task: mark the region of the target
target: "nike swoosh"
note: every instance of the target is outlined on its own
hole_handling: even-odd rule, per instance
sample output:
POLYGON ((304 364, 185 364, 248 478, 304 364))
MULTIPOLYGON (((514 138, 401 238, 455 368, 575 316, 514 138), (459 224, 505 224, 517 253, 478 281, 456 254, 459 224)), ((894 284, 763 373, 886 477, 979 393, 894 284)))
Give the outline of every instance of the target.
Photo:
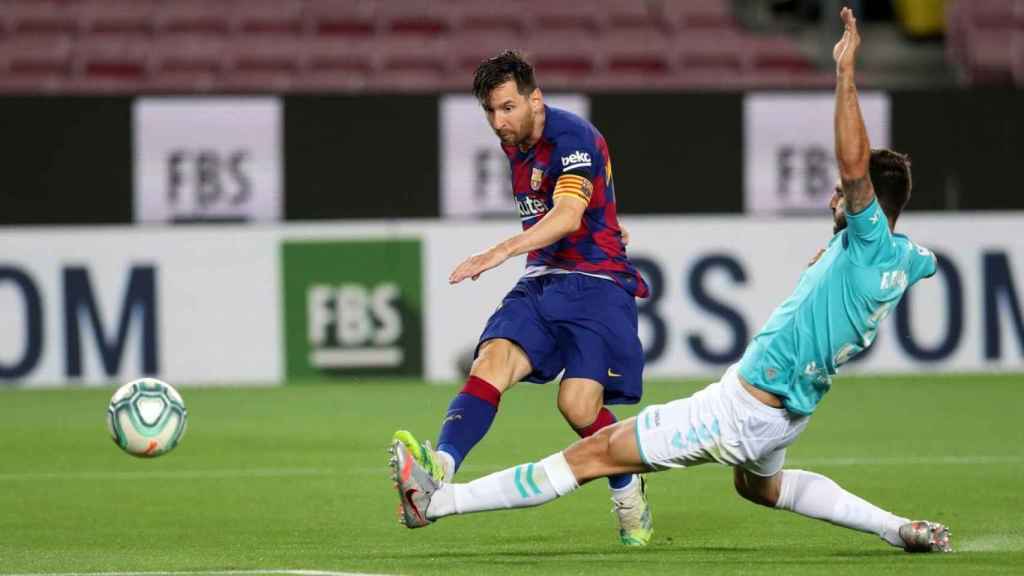
POLYGON ((622 375, 618 373, 615 373, 612 369, 608 368, 607 375, 614 378, 621 377, 622 375))
POLYGON ((426 520, 420 512, 417 507, 413 501, 412 497, 418 490, 414 488, 410 488, 404 492, 404 496, 409 506, 416 515, 422 520, 426 520))
POLYGON ((449 416, 445 418, 442 422, 442 424, 446 423, 450 421, 461 420, 462 416, 458 414, 450 416, 449 416))

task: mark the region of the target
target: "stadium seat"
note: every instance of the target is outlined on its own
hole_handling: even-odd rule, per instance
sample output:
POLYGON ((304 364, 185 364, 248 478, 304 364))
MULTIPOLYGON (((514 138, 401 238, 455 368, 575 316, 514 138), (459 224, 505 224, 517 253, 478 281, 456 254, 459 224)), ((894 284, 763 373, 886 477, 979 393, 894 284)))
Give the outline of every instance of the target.
POLYGON ((1012 50, 1012 68, 1015 84, 1019 87, 1024 87, 1024 28, 1017 30, 1014 36, 1012 50))
POLYGON ((571 33, 594 34, 603 26, 603 18, 599 10, 594 10, 586 5, 567 2, 544 1, 531 4, 529 10, 527 23, 528 27, 528 32, 536 34, 550 34, 571 33))
POLYGON ((656 9, 656 5, 646 0, 600 0, 598 4, 600 9, 604 14, 604 25, 610 31, 640 31, 654 34, 664 32, 668 26, 662 10, 656 9))
POLYGON ((230 28, 230 15, 233 2, 229 0, 219 0, 215 2, 208 0, 177 0, 158 4, 156 19, 157 32, 165 33, 208 34, 213 35, 229 33, 230 28))
POLYGON ((749 36, 744 40, 750 66, 756 70, 763 71, 776 71, 794 73, 810 72, 814 70, 814 66, 810 59, 800 49, 796 42, 787 36, 749 36))
POLYGON ((156 4, 149 0, 82 0, 77 9, 85 32, 91 34, 144 34, 152 32, 156 19, 156 4))
POLYGON ((449 69, 449 60, 448 43, 441 39, 434 39, 388 36, 381 39, 377 45, 380 54, 378 73, 398 75, 405 73, 421 76, 435 76, 439 78, 447 73, 449 69))
POLYGON ((10 33, 18 35, 71 35, 77 33, 80 28, 77 11, 62 2, 51 0, 12 0, 3 4, 2 9, 8 22, 10 33))
POLYGON ((527 16, 529 12, 522 1, 507 1, 503 2, 472 0, 454 0, 447 6, 453 33, 470 33, 523 34, 528 27, 527 16))
POLYGON ((445 9, 440 11, 435 3, 416 0, 390 0, 379 5, 376 11, 378 22, 378 28, 382 33, 396 35, 411 35, 427 37, 443 35, 449 31, 450 26, 445 9))
POLYGON ((85 36, 79 39, 74 48, 74 77, 101 82, 110 80, 119 84, 128 84, 132 82, 142 82, 149 72, 151 41, 150 35, 109 35, 85 36))
POLYGON ((368 36, 374 34, 376 27, 375 14, 376 4, 357 0, 309 0, 306 7, 307 26, 315 34, 327 36, 368 36))
POLYGON ((583 78, 598 69, 598 58, 596 54, 597 40, 593 34, 579 31, 566 31, 556 34, 539 32, 525 37, 524 50, 538 70, 538 75, 549 80, 542 80, 541 85, 550 85, 552 79, 561 85, 568 85, 583 78))
POLYGON ((478 65, 483 61, 496 55, 505 49, 524 49, 524 38, 516 32, 498 31, 463 30, 455 32, 450 38, 449 46, 451 46, 453 63, 453 74, 463 78, 472 74, 478 65))
POLYGON ((51 75, 67 75, 71 68, 71 51, 72 39, 67 36, 42 37, 34 36, 11 36, 0 41, 0 76, 18 76, 31 77, 51 75))
POLYGON ((731 11, 728 0, 702 0, 698 2, 684 1, 670 1, 663 4, 664 15, 667 23, 680 33, 692 30, 706 29, 717 30, 736 28, 736 23, 731 11))
POLYGON ((671 41, 660 33, 635 29, 619 30, 611 29, 604 34, 600 42, 604 51, 604 68, 613 75, 642 76, 667 75, 672 69, 671 41))
POLYGON ((191 91, 204 92, 211 90, 225 67, 225 49, 228 39, 222 36, 176 34, 156 37, 151 48, 151 75, 145 86, 145 90, 160 92, 187 92, 191 91))
POLYGON ((677 65, 681 71, 689 76, 702 71, 710 72, 713 78, 721 74, 732 75, 740 73, 744 66, 744 39, 737 31, 722 30, 720 31, 692 31, 677 35, 673 41, 673 53, 677 65))
POLYGON ((231 14, 231 28, 234 33, 250 36, 255 35, 297 35, 303 31, 304 24, 302 3, 297 0, 248 0, 233 4, 231 14))

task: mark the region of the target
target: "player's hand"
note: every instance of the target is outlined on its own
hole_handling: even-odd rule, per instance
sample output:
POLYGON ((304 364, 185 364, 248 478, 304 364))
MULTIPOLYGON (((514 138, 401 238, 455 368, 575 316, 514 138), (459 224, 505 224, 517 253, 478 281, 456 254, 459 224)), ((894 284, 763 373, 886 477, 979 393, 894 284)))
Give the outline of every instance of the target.
POLYGON ((630 240, 630 235, 628 230, 625 226, 620 223, 619 225, 621 238, 623 245, 628 245, 630 240))
POLYGON ((824 248, 818 250, 814 257, 808 262, 807 266, 808 268, 812 266, 819 260, 826 250, 824 248))
POLYGON ((476 281, 482 273, 490 269, 497 267, 508 259, 510 255, 507 249, 500 244, 485 251, 473 255, 459 264, 449 277, 449 284, 456 284, 468 278, 476 281))
POLYGON ((856 19, 851 9, 845 6, 841 11, 840 15, 845 27, 843 36, 835 46, 833 50, 833 57, 837 66, 837 74, 853 73, 854 68, 856 52, 860 44, 860 37, 857 28, 856 19))

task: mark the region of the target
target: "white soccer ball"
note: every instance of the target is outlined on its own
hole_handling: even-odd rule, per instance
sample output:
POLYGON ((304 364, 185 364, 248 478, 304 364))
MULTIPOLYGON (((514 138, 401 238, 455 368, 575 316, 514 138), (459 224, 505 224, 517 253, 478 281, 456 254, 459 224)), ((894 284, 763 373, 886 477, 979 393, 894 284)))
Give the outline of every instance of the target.
POLYGON ((172 386, 153 378, 142 378, 123 385, 112 396, 107 413, 107 425, 114 442, 126 452, 139 457, 154 457, 167 453, 175 447, 185 433, 187 414, 182 397, 172 386))

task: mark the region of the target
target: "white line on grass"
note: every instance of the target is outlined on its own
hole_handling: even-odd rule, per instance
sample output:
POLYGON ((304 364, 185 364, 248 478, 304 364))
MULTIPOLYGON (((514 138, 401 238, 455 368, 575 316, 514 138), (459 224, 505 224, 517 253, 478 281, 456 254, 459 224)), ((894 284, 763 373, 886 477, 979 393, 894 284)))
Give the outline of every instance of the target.
POLYGON ((1024 457, 1018 456, 935 456, 925 457, 903 456, 889 456, 885 457, 819 457, 787 459, 786 465, 854 466, 869 465, 984 465, 1017 464, 1024 463, 1024 457))
POLYGON ((138 572, 38 572, 22 574, 6 574, 0 573, 0 576, 257 576, 265 574, 292 576, 388 576, 384 574, 372 574, 365 572, 334 572, 327 570, 275 570, 196 570, 174 571, 138 572))

